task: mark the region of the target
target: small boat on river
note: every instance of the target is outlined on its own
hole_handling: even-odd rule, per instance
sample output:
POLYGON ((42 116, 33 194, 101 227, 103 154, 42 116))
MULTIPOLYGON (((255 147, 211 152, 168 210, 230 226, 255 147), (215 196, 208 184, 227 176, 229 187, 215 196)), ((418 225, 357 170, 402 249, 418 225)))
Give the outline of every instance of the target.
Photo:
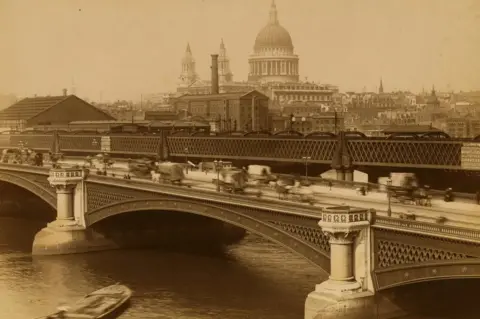
POLYGON ((127 287, 119 284, 108 286, 86 295, 84 298, 69 306, 65 307, 50 315, 38 319, 110 319, 117 318, 127 307, 133 292, 127 287))

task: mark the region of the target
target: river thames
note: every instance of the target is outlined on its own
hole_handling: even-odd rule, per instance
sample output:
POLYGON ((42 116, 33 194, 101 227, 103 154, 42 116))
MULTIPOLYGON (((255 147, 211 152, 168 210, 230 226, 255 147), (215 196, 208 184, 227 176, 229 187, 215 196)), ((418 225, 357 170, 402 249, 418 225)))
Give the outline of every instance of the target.
MULTIPOLYGON (((184 318, 195 319, 218 318, 247 319, 303 319, 304 304, 307 294, 313 290, 315 283, 319 283, 326 278, 321 271, 302 259, 263 239, 250 235, 239 244, 226 249, 224 253, 206 254, 187 254, 154 250, 129 250, 51 257, 32 257, 28 251, 33 230, 38 226, 25 226, 26 222, 9 219, 0 219, 0 293, 1 299, 0 318, 19 319, 35 318, 48 313, 61 304, 74 301, 83 295, 106 285, 118 282, 128 285, 134 292, 133 304, 120 318, 184 318)), ((446 318, 467 319, 479 317, 456 314, 457 316, 433 316, 428 318, 446 318)), ((408 319, 427 318, 413 315, 408 319)), ((439 304, 446 301, 438 299, 439 304)))

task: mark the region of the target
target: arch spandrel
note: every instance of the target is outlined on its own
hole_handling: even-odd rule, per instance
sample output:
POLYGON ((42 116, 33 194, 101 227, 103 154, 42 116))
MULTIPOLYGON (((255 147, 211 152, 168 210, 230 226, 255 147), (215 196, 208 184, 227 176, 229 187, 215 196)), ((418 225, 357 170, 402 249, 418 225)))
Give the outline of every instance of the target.
MULTIPOLYGON (((318 266, 327 273, 329 273, 330 267, 330 258, 328 250, 319 245, 319 238, 312 238, 312 240, 306 240, 294 234, 304 234, 308 231, 308 227, 291 225, 290 228, 306 228, 294 232, 290 229, 283 227, 277 223, 254 218, 238 211, 218 206, 185 200, 172 199, 145 198, 141 199, 128 200, 101 207, 86 214, 85 219, 86 226, 89 227, 98 222, 107 218, 117 215, 130 212, 150 210, 169 211, 174 211, 199 215, 222 221, 244 229, 261 236, 305 258, 313 264, 318 266)), ((320 227, 317 234, 321 234, 320 227)))
POLYGON ((406 266, 402 266, 381 270, 374 271, 373 278, 376 290, 380 291, 417 283, 445 280, 466 279, 480 279, 480 258, 466 258, 466 259, 443 261, 424 264, 415 264, 406 266))
POLYGON ((43 200, 53 208, 56 209, 56 194, 53 188, 50 189, 47 185, 49 185, 45 175, 45 183, 37 183, 35 180, 35 176, 21 176, 21 174, 15 174, 0 172, 0 180, 20 187, 30 192, 39 197, 43 200))

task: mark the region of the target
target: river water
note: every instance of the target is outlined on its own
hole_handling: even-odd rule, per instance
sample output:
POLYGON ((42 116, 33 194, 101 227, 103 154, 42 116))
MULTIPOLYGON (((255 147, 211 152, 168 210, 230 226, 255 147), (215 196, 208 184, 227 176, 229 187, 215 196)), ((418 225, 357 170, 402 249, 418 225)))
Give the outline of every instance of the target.
MULTIPOLYGON (((183 318, 195 319, 218 318, 247 319, 303 319, 304 302, 308 293, 325 278, 321 271, 300 258, 263 239, 250 235, 241 243, 227 249, 223 254, 186 254, 153 250, 127 250, 65 256, 43 257, 32 257, 28 251, 32 235, 38 226, 6 218, 0 220, 0 318, 18 319, 35 318, 51 311, 61 304, 74 301, 83 295, 105 285, 120 282, 129 286, 135 291, 132 306, 120 317, 125 319, 132 318, 183 318)), ((450 318, 464 319, 468 317, 457 316, 450 318)), ((420 319, 417 315, 410 319, 420 319)))

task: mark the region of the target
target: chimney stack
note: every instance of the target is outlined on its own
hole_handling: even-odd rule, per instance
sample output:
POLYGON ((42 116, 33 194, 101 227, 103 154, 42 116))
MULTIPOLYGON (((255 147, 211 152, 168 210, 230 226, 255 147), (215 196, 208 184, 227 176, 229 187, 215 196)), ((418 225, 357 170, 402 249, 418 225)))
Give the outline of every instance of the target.
POLYGON ((62 91, 63 91, 63 96, 67 96, 67 89, 64 88, 62 91))
POLYGON ((212 63, 211 68, 212 72, 211 79, 211 94, 219 94, 219 84, 218 65, 218 54, 213 54, 211 55, 212 59, 212 63))

